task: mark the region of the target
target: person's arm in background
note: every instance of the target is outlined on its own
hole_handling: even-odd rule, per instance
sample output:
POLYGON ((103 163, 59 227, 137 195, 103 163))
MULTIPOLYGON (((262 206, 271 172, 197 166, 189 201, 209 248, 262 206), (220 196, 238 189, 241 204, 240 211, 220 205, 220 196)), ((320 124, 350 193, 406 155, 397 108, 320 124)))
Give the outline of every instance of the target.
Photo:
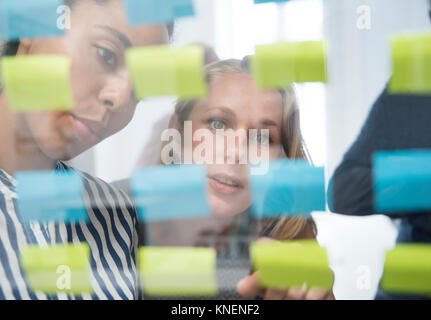
POLYGON ((391 95, 385 90, 375 103, 357 139, 345 155, 341 163, 335 171, 330 181, 328 189, 328 205, 332 212, 351 215, 367 215, 375 213, 373 203, 372 156, 378 150, 414 149, 419 148, 431 148, 431 96, 399 95, 391 95))
MULTIPOLYGON (((374 209, 374 198, 372 172, 372 155, 379 150, 415 149, 426 148, 431 148, 431 96, 397 95, 391 95, 385 90, 374 104, 366 121, 357 139, 345 155, 341 163, 335 171, 330 181, 328 189, 328 204, 331 211, 338 213, 352 215, 368 215, 376 213, 374 209)), ((409 217, 408 222, 399 230, 398 241, 403 242, 428 242, 431 223, 430 215, 416 214, 409 217)), ((375 299, 422 299, 422 297, 391 294, 379 290, 375 299)), ((391 218, 404 216, 402 214, 391 214, 391 218)))

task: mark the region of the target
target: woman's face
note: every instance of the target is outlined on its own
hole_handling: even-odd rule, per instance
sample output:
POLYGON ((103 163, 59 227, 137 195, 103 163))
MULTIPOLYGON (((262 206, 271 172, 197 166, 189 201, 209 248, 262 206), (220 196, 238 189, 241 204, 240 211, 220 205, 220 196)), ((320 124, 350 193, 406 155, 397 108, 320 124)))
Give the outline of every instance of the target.
POLYGON ((72 10, 71 21, 71 29, 62 37, 31 40, 22 40, 18 54, 57 54, 70 56, 72 62, 71 73, 71 83, 75 105, 73 110, 62 112, 38 112, 19 115, 18 143, 36 144, 38 149, 49 158, 57 160, 69 160, 125 127, 131 119, 137 102, 133 96, 132 82, 125 64, 124 52, 128 47, 164 44, 168 41, 167 28, 163 25, 135 27, 129 27, 122 1, 113 0, 99 4, 95 1, 78 1, 72 10))
MULTIPOLYGON (((249 74, 227 74, 210 83, 209 88, 209 94, 207 98, 198 102, 191 112, 188 119, 192 121, 193 133, 200 129, 209 129, 213 134, 213 138, 216 134, 216 129, 220 129, 246 132, 247 134, 238 135, 234 145, 229 146, 226 140, 224 151, 214 146, 214 158, 211 163, 207 163, 209 200, 214 213, 220 216, 232 216, 240 213, 247 209, 251 204, 248 182, 248 166, 240 160, 246 150, 243 145, 249 146, 249 129, 269 129, 269 140, 265 141, 269 143, 268 160, 281 157, 282 118, 283 114, 282 98, 279 92, 275 90, 263 90, 258 88, 249 74), (224 164, 216 164, 216 157, 218 152, 223 152, 224 164), (235 159, 228 159, 229 154, 234 155, 235 159), (225 148, 235 148, 235 150, 229 150, 225 148)), ((192 142, 193 151, 204 140, 192 142)), ((257 139, 259 151, 261 141, 257 139)), ((249 160, 249 153, 244 156, 249 160)))

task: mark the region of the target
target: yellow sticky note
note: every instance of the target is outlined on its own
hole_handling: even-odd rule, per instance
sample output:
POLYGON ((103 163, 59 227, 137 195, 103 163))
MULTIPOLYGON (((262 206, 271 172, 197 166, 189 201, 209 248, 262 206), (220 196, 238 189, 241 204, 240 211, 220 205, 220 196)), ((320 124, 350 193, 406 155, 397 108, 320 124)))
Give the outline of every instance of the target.
POLYGON ((7 99, 9 106, 13 111, 18 112, 62 110, 72 109, 73 105, 73 99, 70 78, 71 59, 65 56, 55 55, 27 55, 23 56, 4 57, 1 62, 2 78, 7 99))
POLYGON ((431 296, 431 245, 427 244, 402 244, 387 252, 386 257, 383 275, 381 282, 381 287, 384 291, 396 293, 413 294, 421 295, 423 294, 431 296))
POLYGON ((207 92, 207 87, 203 69, 205 58, 205 52, 201 45, 191 45, 180 49, 177 49, 175 53, 176 57, 177 82, 178 86, 178 96, 183 99, 201 98, 206 96, 207 92))
POLYGON ((258 273, 260 283, 265 287, 270 288, 286 289, 290 287, 301 287, 305 284, 308 288, 315 287, 331 290, 333 285, 333 274, 328 265, 328 261, 326 249, 319 246, 317 242, 313 240, 307 240, 303 241, 290 241, 263 243, 253 243, 250 249, 253 264, 254 268, 258 273))
POLYGON ((134 82, 135 93, 138 99, 161 96, 177 96, 181 99, 187 99, 200 98, 205 96, 207 92, 207 87, 203 71, 204 57, 204 52, 203 48, 197 45, 193 45, 178 49, 171 48, 167 46, 155 46, 135 48, 128 49, 126 53, 126 61, 134 82))
POLYGON ((28 246, 21 251, 21 262, 30 286, 33 291, 41 291, 48 294, 55 294, 60 292, 78 294, 93 292, 88 277, 90 250, 88 245, 83 243, 78 246, 72 244, 64 245, 51 246, 47 248, 42 248, 34 245, 28 246))
POLYGON ((163 247, 142 247, 139 252, 139 268, 145 294, 152 296, 213 296, 217 294, 216 276, 215 272, 216 268, 216 251, 212 248, 163 247))
POLYGON ((393 75, 389 85, 389 90, 391 93, 412 94, 431 94, 431 33, 421 33, 423 34, 401 35, 391 37, 393 75))
POLYGON ((327 66, 326 59, 327 53, 325 41, 308 41, 306 42, 286 42, 267 45, 262 45, 256 46, 255 54, 251 59, 251 69, 256 82, 261 88, 277 88, 290 87, 293 83, 314 82, 327 82, 327 66))

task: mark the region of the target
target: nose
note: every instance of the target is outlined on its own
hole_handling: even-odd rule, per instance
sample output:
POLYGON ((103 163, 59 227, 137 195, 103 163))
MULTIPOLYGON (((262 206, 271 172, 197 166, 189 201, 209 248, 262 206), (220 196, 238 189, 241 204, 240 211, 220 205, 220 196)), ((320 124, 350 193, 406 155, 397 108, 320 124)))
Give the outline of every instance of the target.
POLYGON ((229 164, 247 164, 248 146, 248 138, 246 129, 241 128, 231 132, 227 134, 227 140, 225 153, 227 162, 229 164))
POLYGON ((104 107, 108 110, 112 112, 120 112, 129 106, 130 102, 132 98, 132 82, 129 75, 127 71, 123 71, 111 76, 107 78, 100 92, 99 96, 99 100, 104 107))

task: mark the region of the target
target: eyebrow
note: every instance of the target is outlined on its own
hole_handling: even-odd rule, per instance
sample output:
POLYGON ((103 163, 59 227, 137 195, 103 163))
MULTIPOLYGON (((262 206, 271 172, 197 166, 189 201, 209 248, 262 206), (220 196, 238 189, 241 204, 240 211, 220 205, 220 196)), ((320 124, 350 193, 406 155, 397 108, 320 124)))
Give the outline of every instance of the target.
POLYGON ((222 106, 215 106, 217 107, 212 107, 208 108, 208 111, 206 112, 211 112, 213 110, 218 110, 233 117, 236 117, 234 113, 230 108, 222 106))
POLYGON ((96 27, 104 30, 110 33, 120 40, 119 41, 124 45, 125 49, 132 47, 133 47, 133 45, 130 39, 124 34, 117 30, 105 25, 96 25, 96 27))
POLYGON ((273 126, 278 127, 277 123, 274 121, 270 119, 263 119, 265 120, 261 120, 260 123, 265 126, 273 126))

